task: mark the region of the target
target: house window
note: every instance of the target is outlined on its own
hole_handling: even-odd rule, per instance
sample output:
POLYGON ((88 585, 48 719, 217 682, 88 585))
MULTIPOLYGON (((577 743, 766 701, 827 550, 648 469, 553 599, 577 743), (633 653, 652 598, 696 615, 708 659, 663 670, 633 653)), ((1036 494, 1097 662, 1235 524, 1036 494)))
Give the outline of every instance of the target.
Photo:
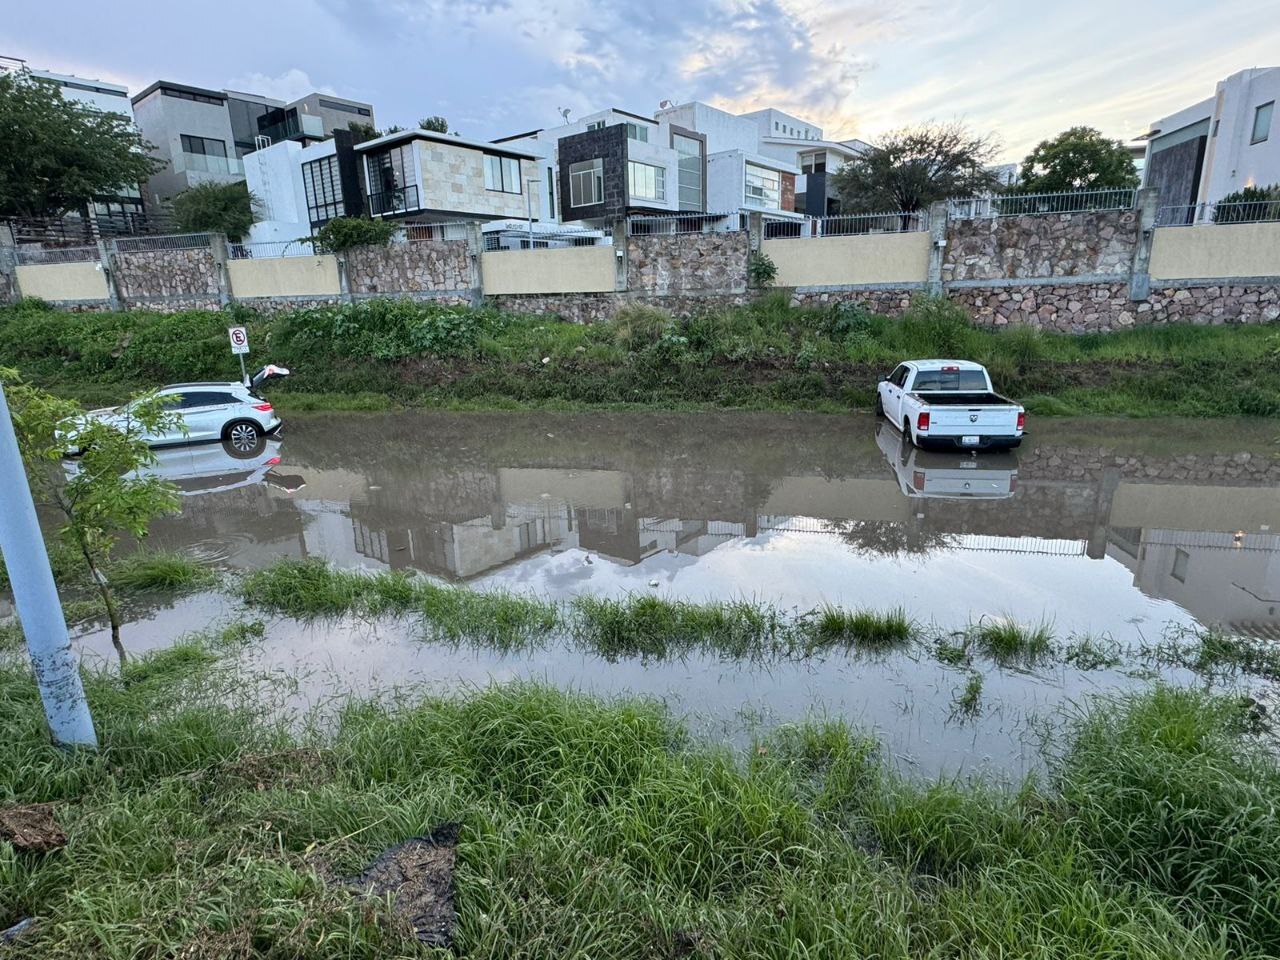
POLYGON ((302 173, 308 208, 309 219, 312 225, 318 225, 343 215, 343 195, 339 170, 336 156, 330 156, 307 162, 302 165, 302 173))
POLYGON ((603 159, 597 158, 592 160, 573 163, 569 166, 570 205, 574 207, 601 203, 603 199, 603 159))
POLYGON ((1171 573, 1172 577, 1185 584, 1189 560, 1189 553, 1181 549, 1175 548, 1175 553, 1171 573))
POLYGON ((369 193, 370 212, 375 215, 406 211, 420 208, 412 144, 403 144, 366 156, 366 171, 369 193))
POLYGON ((1252 131, 1251 144, 1254 144, 1265 141, 1269 138, 1269 133, 1275 102, 1271 101, 1256 108, 1252 131))
POLYGON ((826 172, 826 152, 819 152, 802 155, 801 160, 801 172, 805 174, 826 172))
POLYGON ((223 157, 227 156, 225 142, 221 140, 182 134, 181 139, 182 149, 184 153, 223 157))
POLYGON ((781 186, 781 178, 779 172, 748 163, 745 167, 745 184, 744 201, 746 205, 774 209, 780 208, 781 186))
POLYGON ((632 161, 628 162, 628 188, 632 200, 640 199, 644 200, 665 201, 665 168, 648 164, 632 161))
POLYGON ((318 101, 319 107, 356 114, 363 117, 371 117, 371 110, 368 108, 321 98, 318 101))
POLYGON ((703 211, 704 207, 704 174, 703 141, 695 138, 672 133, 672 145, 678 156, 678 206, 679 210, 703 211))
POLYGON ((648 143, 649 139, 649 132, 648 127, 635 123, 629 122, 625 124, 628 138, 640 142, 648 143))
POLYGON ((546 182, 548 210, 552 212, 552 216, 554 216, 555 204, 555 182, 554 171, 552 167, 546 168, 546 175, 545 184, 546 182))
POLYGON ((520 164, 518 159, 489 154, 484 155, 485 182, 486 190, 517 194, 523 192, 520 177, 520 164))
POLYGON ((196 93, 189 91, 166 87, 162 87, 159 92, 164 96, 217 106, 221 106, 225 103, 224 98, 196 93))
POLYGON ((605 120, 598 120, 587 123, 585 128, 587 131, 591 131, 603 129, 606 125, 605 120))

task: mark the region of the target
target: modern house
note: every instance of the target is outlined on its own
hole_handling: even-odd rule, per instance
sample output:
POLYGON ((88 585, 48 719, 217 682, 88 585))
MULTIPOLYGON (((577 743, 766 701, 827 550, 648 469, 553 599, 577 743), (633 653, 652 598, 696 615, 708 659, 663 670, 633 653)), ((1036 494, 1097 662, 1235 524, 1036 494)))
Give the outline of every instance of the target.
POLYGON ((743 114, 741 118, 756 121, 759 133, 759 153, 790 163, 799 170, 795 185, 794 211, 813 218, 840 214, 839 199, 829 177, 845 164, 870 148, 869 144, 857 139, 834 141, 825 139, 821 127, 804 119, 770 108, 743 114))
POLYGON ((147 182, 145 190, 148 203, 161 203, 187 188, 204 182, 227 183, 245 180, 243 158, 256 150, 286 140, 307 144, 317 142, 354 122, 373 123, 373 110, 370 105, 315 93, 291 103, 250 93, 209 89, 158 80, 132 98, 133 111, 144 138, 155 146, 154 154, 168 165, 147 182))
POLYGON ((252 242, 286 242, 309 236, 328 221, 340 216, 361 216, 366 208, 361 162, 354 149, 358 137, 349 130, 337 129, 329 139, 306 143, 299 139, 282 141, 246 155, 243 161, 246 184, 255 201, 256 222, 252 225, 248 239, 252 242))
POLYGON ((417 128, 390 134, 355 145, 370 215, 419 222, 438 222, 463 219, 484 220, 535 217, 541 205, 537 155, 503 144, 472 140, 417 128))
POLYGON ((1191 222, 1212 217, 1211 206, 1225 196, 1250 186, 1263 187, 1280 183, 1280 127, 1275 124, 1276 103, 1280 98, 1280 67, 1245 69, 1218 82, 1214 95, 1154 122, 1143 138, 1147 140, 1144 185, 1159 188, 1162 222, 1191 222))

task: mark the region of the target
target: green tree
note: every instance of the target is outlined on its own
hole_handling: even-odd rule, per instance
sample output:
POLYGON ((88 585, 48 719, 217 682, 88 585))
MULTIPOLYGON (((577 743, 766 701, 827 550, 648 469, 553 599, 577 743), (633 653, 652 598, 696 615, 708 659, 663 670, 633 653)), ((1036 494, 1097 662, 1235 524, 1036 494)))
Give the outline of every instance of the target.
POLYGON ((1266 187, 1249 186, 1225 195, 1215 205, 1213 216, 1213 223, 1235 223, 1280 220, 1280 184, 1274 184, 1266 187))
POLYGON ((232 183, 203 183, 186 189, 175 196, 172 203, 174 216, 180 229, 185 232, 221 232, 232 240, 239 241, 246 235, 254 221, 254 197, 249 191, 246 183, 241 181, 232 183))
POLYGON ((840 197, 842 212, 865 213, 887 211, 918 211, 939 200, 995 190, 999 179, 986 167, 994 158, 996 143, 993 137, 974 133, 960 123, 926 124, 889 133, 874 147, 847 163, 833 175, 833 185, 840 197))
POLYGON ((449 126, 446 118, 437 115, 425 118, 419 120, 419 128, 424 130, 446 134, 449 132, 449 126))
POLYGON ((363 217, 338 217, 325 223, 313 237, 305 238, 303 242, 311 242, 317 252, 336 253, 359 246, 388 246, 398 229, 395 223, 363 217))
POLYGON ((379 132, 371 123, 367 123, 356 121, 350 121, 347 128, 358 138, 365 140, 373 139, 379 136, 379 132))
POLYGON ((1138 187, 1140 180, 1131 155, 1122 142, 1106 138, 1095 128, 1080 126, 1071 128, 1038 144, 1022 162, 1017 193, 1045 193, 1076 190, 1132 189, 1138 187))
POLYGON ((152 146, 144 141, 128 117, 117 113, 97 111, 63 98, 58 87, 49 81, 14 73, 0 74, 0 216, 36 217, 55 216, 83 207, 97 196, 116 193, 124 186, 139 184, 164 166, 147 153, 152 146))
POLYGON ((120 634, 120 611, 106 571, 113 549, 122 535, 143 538, 153 518, 178 511, 179 499, 175 487, 145 472, 157 459, 144 437, 173 429, 180 421, 154 394, 139 395, 122 408, 123 416, 109 421, 85 416, 77 404, 54 396, 21 381, 16 371, 0 369, 0 377, 5 383, 18 442, 34 497, 57 508, 63 521, 56 535, 80 556, 98 592, 110 624, 112 642, 123 664, 127 658, 120 634), (82 449, 78 460, 63 462, 64 454, 70 444, 82 449))

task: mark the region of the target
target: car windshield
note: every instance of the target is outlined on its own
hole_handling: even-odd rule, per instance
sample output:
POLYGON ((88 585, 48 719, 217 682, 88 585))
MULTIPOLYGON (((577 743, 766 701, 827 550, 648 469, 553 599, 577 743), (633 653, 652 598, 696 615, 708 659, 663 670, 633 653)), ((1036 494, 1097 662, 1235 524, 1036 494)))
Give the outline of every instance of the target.
POLYGON ((918 370, 912 389, 916 391, 955 391, 962 392, 985 391, 988 385, 983 370, 918 370))

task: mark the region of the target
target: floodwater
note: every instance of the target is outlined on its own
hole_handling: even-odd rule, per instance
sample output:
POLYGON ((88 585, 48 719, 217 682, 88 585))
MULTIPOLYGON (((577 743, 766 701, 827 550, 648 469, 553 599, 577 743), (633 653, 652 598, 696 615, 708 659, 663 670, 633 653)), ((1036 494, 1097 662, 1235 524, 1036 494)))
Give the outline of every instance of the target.
MULTIPOLYGON (((1018 451, 998 454, 930 453, 903 446, 897 433, 865 415, 458 413, 292 415, 281 438, 241 461, 216 445, 165 451, 158 469, 184 491, 182 515, 155 523, 149 546, 185 550, 232 569, 254 569, 283 557, 322 557, 346 568, 414 570, 448 582, 555 597, 641 593, 696 600, 754 597, 800 613, 824 604, 882 609, 900 606, 918 621, 953 630, 988 616, 1052 622, 1055 636, 1106 635, 1128 648, 1195 624, 1280 639, 1280 426, 1166 421, 1032 421, 1035 431, 1018 451)), ((741 741, 754 728, 814 716, 841 716, 879 734, 897 761, 927 773, 980 771, 1016 775, 1037 765, 1037 740, 1063 705, 1091 692, 1143 683, 1121 670, 1085 672, 1058 665, 1027 671, 984 666, 983 709, 977 717, 957 717, 951 704, 966 675, 917 654, 871 658, 841 652, 800 662, 755 664, 699 656, 676 661, 606 660, 564 644, 512 655, 425 640, 411 621, 270 622, 260 661, 303 676, 311 696, 412 684, 444 689, 523 677, 594 692, 643 694, 664 699, 696 728, 741 741)), ((224 594, 201 594, 142 611, 125 632, 127 646, 143 650, 240 611, 224 594)), ((110 653, 104 633, 90 628, 79 640, 85 652, 110 653)))

